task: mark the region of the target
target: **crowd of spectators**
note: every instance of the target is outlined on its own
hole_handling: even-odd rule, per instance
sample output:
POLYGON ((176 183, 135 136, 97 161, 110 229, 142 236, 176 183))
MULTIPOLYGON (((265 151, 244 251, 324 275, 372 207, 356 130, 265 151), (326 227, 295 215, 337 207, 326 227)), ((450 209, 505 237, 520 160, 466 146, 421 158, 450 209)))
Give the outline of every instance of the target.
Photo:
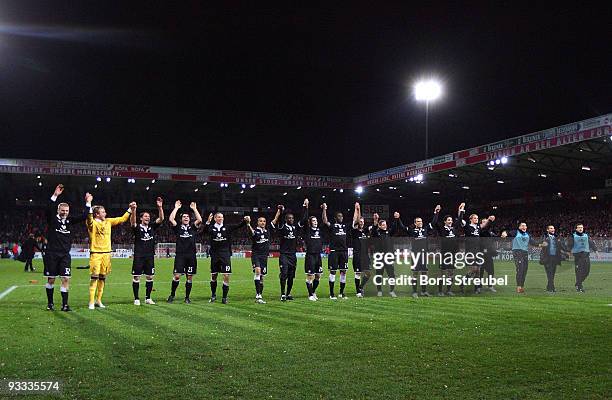
MULTIPOLYGON (((612 235, 612 203, 603 201, 579 202, 558 201, 554 202, 500 207, 489 211, 497 216, 493 229, 497 232, 516 229, 520 222, 527 222, 529 231, 534 235, 539 236, 543 234, 548 224, 554 224, 560 236, 565 236, 573 232, 576 223, 583 223, 586 231, 594 238, 610 239, 612 235)), ((0 241, 3 256, 17 244, 22 243, 31 233, 41 242, 46 235, 47 227, 44 208, 23 207, 12 210, 0 212, 0 241)), ((127 223, 113 228, 113 244, 118 247, 129 247, 133 242, 133 234, 128 222, 127 223)), ((234 233, 233 245, 236 250, 248 250, 251 243, 246 229, 240 229, 234 233)), ((173 243, 176 239, 167 219, 157 231, 157 243, 173 243)), ((85 223, 73 227, 73 243, 87 246, 88 238, 85 223)), ((226 224, 239 224, 243 216, 229 213, 225 215, 226 224)), ((278 248, 279 238, 274 234, 271 245, 272 250, 278 248)), ((409 223, 413 216, 408 212, 402 214, 404 223, 409 223)), ((119 215, 125 210, 108 210, 110 216, 119 215)), ((467 213, 481 213, 481 217, 486 217, 485 212, 477 210, 472 210, 468 208, 467 213)), ((273 214, 263 214, 270 222, 273 214)), ((346 221, 350 224, 351 215, 346 215, 346 221)))

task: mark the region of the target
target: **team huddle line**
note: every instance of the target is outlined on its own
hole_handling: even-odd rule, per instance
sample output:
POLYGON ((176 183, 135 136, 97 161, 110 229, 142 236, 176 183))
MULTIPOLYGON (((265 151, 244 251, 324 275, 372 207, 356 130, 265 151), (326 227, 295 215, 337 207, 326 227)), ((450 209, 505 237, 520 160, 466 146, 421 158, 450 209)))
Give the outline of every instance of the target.
MULTIPOLYGON (((465 221, 465 202, 459 205, 456 217, 447 215, 439 222, 441 206, 436 206, 431 221, 425 225, 419 216, 410 227, 405 227, 397 211, 389 223, 374 213, 372 225, 366 227, 359 203, 355 203, 352 224, 348 227, 341 212, 334 213, 333 221, 328 220, 326 203, 322 203, 321 226, 316 216, 309 215, 309 201, 305 198, 300 221, 280 204, 272 221, 260 216, 253 228, 250 216, 245 216, 239 224, 225 225, 222 212, 211 213, 204 222, 195 202, 189 203, 191 213, 183 210, 181 201, 176 201, 168 219, 176 237, 173 275, 168 303, 174 302, 181 277, 185 277, 185 303, 189 304, 194 277, 197 273, 196 247, 198 234, 207 236, 210 247, 210 303, 216 302, 219 273, 222 277, 222 303, 227 304, 231 277, 232 233, 246 227, 252 240, 252 263, 256 302, 263 304, 264 281, 268 271, 271 231, 280 235, 279 275, 282 301, 293 301, 292 291, 297 265, 298 237, 306 244, 304 269, 309 301, 318 301, 317 291, 323 271, 322 262, 323 242, 322 227, 329 233, 329 297, 333 300, 347 298, 345 291, 349 259, 347 237, 352 237, 354 278, 357 297, 363 297, 365 286, 371 277, 370 254, 374 255, 377 295, 382 296, 383 281, 388 283, 390 296, 395 298, 395 261, 376 258, 378 254, 393 254, 392 236, 408 236, 413 240, 410 254, 412 258, 413 297, 429 296, 427 274, 429 261, 425 255, 428 250, 428 237, 436 235, 440 238, 440 253, 453 255, 439 259, 438 296, 453 296, 453 274, 464 260, 469 269, 467 278, 480 278, 473 291, 480 294, 485 273, 494 278, 493 258, 498 253, 479 238, 495 236, 491 229, 495 216, 480 220, 474 213, 465 221), (456 237, 465 236, 465 251, 460 251, 456 237), (479 254, 476 258, 460 260, 460 255, 479 254), (339 276, 339 294, 335 294, 335 276, 339 276)), ((111 272, 111 234, 113 226, 129 222, 134 235, 134 254, 132 267, 134 304, 140 306, 140 277, 145 276, 145 304, 156 304, 151 297, 155 272, 155 232, 165 220, 162 197, 156 199, 157 217, 154 221, 149 211, 138 212, 137 202, 131 202, 121 217, 108 217, 104 206, 93 204, 93 195, 85 194, 85 212, 81 215, 71 216, 69 204, 57 201, 65 189, 62 183, 56 187, 47 210, 48 246, 43 258, 48 310, 54 310, 54 285, 57 277, 61 277, 62 311, 71 311, 68 301, 71 261, 70 250, 72 243, 71 226, 85 222, 89 236, 90 258, 89 309, 106 308, 102 302, 106 279, 111 272)), ((595 246, 579 223, 567 245, 557 239, 553 226, 548 226, 546 235, 539 242, 530 236, 525 223, 521 223, 515 232, 502 232, 500 238, 512 237, 512 250, 516 267, 517 292, 523 293, 528 266, 528 246, 542 247, 542 260, 547 272, 549 292, 554 292, 554 275, 562 253, 572 251, 576 266, 576 291, 584 291, 582 284, 590 269, 589 251, 595 246)), ((455 284, 464 292, 464 281, 456 280, 455 284)), ((496 292, 491 283, 489 289, 496 292)))

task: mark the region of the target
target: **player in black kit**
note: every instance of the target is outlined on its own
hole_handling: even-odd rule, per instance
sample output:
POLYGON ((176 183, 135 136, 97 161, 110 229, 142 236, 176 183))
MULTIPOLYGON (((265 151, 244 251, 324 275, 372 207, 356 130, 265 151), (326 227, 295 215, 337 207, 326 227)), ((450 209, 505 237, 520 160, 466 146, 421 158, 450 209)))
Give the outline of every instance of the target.
POLYGON ((264 278, 267 274, 267 263, 269 255, 270 241, 270 233, 266 226, 266 219, 260 216, 257 220, 257 225, 255 229, 252 228, 250 224, 250 218, 248 215, 245 219, 247 228, 251 236, 252 246, 251 258, 252 262, 254 277, 254 282, 256 291, 256 295, 255 299, 257 303, 262 304, 267 303, 263 300, 264 278))
POLYGON ((321 257, 321 253, 323 249, 322 238, 317 218, 313 216, 308 219, 308 199, 306 199, 304 203, 305 207, 304 211, 305 217, 308 221, 308 226, 305 228, 302 236, 306 246, 305 268, 306 280, 306 284, 309 296, 308 299, 311 301, 317 301, 316 290, 319 284, 321 276, 323 272, 321 257))
MULTIPOLYGON (((387 253, 393 251, 393 244, 390 237, 395 233, 390 231, 386 220, 380 218, 378 214, 374 212, 372 225, 369 229, 371 238, 374 238, 373 245, 373 249, 375 253, 387 253)), ((394 290, 395 288, 395 266, 393 262, 389 263, 384 260, 382 267, 378 268, 377 267, 375 281, 377 289, 377 296, 382 298, 383 294, 382 288, 383 274, 386 271, 389 281, 389 295, 393 298, 398 297, 394 290)))
POLYGON ((455 258, 459 248, 458 238, 460 235, 460 227, 464 213, 465 203, 460 203, 458 210, 458 215, 456 219, 449 215, 444 216, 442 223, 437 225, 438 234, 441 238, 440 243, 440 252, 442 257, 442 261, 440 265, 438 280, 438 296, 454 296, 452 289, 452 284, 455 267, 455 258), (446 282, 446 291, 443 290, 446 282))
POLYGON ((192 287, 192 281, 193 275, 197 274, 196 242, 198 231, 202 223, 202 219, 195 202, 190 202, 190 209, 194 212, 195 221, 191 224, 191 218, 189 213, 183 211, 180 215, 180 225, 175 220, 177 213, 182 206, 181 200, 176 200, 174 209, 169 216, 169 222, 173 226, 176 237, 176 247, 174 265, 174 275, 171 288, 171 293, 167 300, 168 304, 174 301, 176 290, 179 285, 181 275, 186 275, 185 294, 185 303, 191 304, 190 295, 192 287))
MULTIPOLYGON (((480 238, 482 230, 487 228, 495 219, 495 216, 491 215, 481 223, 477 214, 470 214, 468 223, 461 218, 461 224, 462 224, 465 236, 465 253, 475 255, 478 253, 482 253, 480 238)), ((480 266, 479 262, 473 259, 475 261, 465 262, 471 268, 466 275, 468 276, 479 277, 481 264, 480 266)), ((477 295, 481 293, 481 288, 477 285, 475 285, 474 291, 477 295)), ((459 210, 462 215, 465 213, 465 204, 463 204, 463 208, 459 210)), ((461 292, 463 292, 463 286, 461 286, 461 292)))
POLYGON ((226 226, 224 223, 224 217, 222 213, 218 212, 214 214, 210 214, 206 223, 205 234, 209 234, 210 246, 211 268, 211 279, 210 283, 211 291, 211 297, 209 301, 211 303, 216 301, 217 278, 219 273, 223 274, 222 303, 227 305, 227 297, 229 289, 230 276, 232 272, 231 267, 231 257, 232 233, 245 225, 250 218, 246 215, 240 224, 232 226, 226 226))
POLYGON ((140 213, 140 224, 137 223, 136 212, 131 213, 130 218, 130 223, 134 236, 134 253, 132 271, 133 283, 134 305, 139 306, 140 304, 139 294, 140 278, 143 273, 146 277, 146 291, 145 304, 155 305, 155 303, 151 298, 151 294, 153 286, 153 282, 155 271, 154 265, 155 249, 155 232, 164 220, 163 201, 161 197, 156 198, 156 204, 158 212, 158 218, 153 222, 151 222, 151 214, 146 211, 140 213))
POLYGON ((327 203, 322 203, 322 223, 327 226, 330 234, 330 251, 328 259, 328 268, 330 272, 329 281, 330 299, 335 300, 337 299, 334 293, 334 288, 336 273, 340 271, 340 287, 339 296, 342 300, 347 298, 344 292, 346 281, 346 275, 348 268, 347 226, 343 221, 343 214, 339 212, 334 213, 334 221, 332 225, 328 220, 327 215, 327 203))
MULTIPOLYGON (((428 270, 426 256, 429 248, 428 243, 428 237, 433 233, 438 222, 438 216, 441 209, 441 205, 437 205, 434 210, 434 214, 431 222, 424 226, 422 217, 415 217, 413 226, 407 227, 402 223, 399 212, 394 212, 394 219, 396 226, 395 233, 404 232, 412 239, 411 247, 412 252, 415 256, 416 263, 412 267, 414 281, 412 287, 412 298, 419 298, 418 289, 421 274, 427 276, 428 270)), ((424 297, 429 297, 427 290, 427 284, 421 284, 420 287, 421 288, 420 295, 424 297)))
POLYGON ((66 203, 55 203, 64 190, 64 186, 59 183, 50 199, 51 201, 46 213, 46 217, 48 225, 48 231, 47 235, 48 243, 47 249, 43 257, 44 269, 44 276, 47 277, 47 284, 45 285, 48 305, 47 310, 54 311, 54 284, 57 276, 61 276, 61 281, 62 311, 71 311, 68 302, 69 281, 71 276, 71 257, 70 252, 72 241, 72 234, 71 229, 72 225, 85 221, 87 214, 75 217, 69 217, 69 205, 66 203))
POLYGON ((368 254, 368 250, 364 241, 368 238, 368 231, 365 227, 365 223, 364 219, 361 215, 360 205, 357 201, 355 204, 351 234, 353 252, 353 256, 352 260, 355 277, 356 297, 363 298, 363 288, 370 277, 371 272, 369 264, 368 254))
MULTIPOLYGON (((279 222, 281 219, 281 213, 285 210, 284 206, 279 205, 275 216, 271 224, 272 229, 276 231, 280 234, 280 256, 279 261, 280 275, 279 273, 281 292, 281 301, 293 300, 291 293, 296 270, 297 260, 296 254, 297 246, 297 233, 299 229, 303 228, 306 223, 307 211, 303 213, 303 219, 299 221, 297 226, 293 224, 295 219, 292 213, 285 214, 284 222, 279 222)), ((306 199, 303 206, 308 207, 306 199)))

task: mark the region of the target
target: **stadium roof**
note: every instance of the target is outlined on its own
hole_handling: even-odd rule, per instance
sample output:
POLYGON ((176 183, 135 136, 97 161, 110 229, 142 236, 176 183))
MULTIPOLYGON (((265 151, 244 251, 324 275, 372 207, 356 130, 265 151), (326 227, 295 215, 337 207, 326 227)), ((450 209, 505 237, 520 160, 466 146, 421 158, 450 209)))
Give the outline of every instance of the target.
POLYGON ((445 155, 372 173, 354 178, 311 175, 160 167, 133 165, 14 159, 0 159, 0 173, 15 174, 12 181, 31 187, 34 175, 66 176, 65 181, 78 186, 93 187, 100 177, 100 185, 116 191, 143 190, 150 186, 151 192, 177 194, 198 192, 198 197, 217 204, 243 204, 272 205, 286 198, 297 203, 300 198, 307 197, 342 204, 344 208, 357 199, 371 203, 417 205, 427 202, 467 199, 481 203, 528 196, 551 195, 571 191, 582 191, 606 187, 606 179, 611 178, 612 152, 611 126, 612 114, 602 116, 445 155), (361 185, 365 192, 358 196, 351 189, 361 185), (222 183, 227 183, 228 187, 220 188, 222 183), (112 182, 104 182, 108 176, 112 182), (135 185, 127 180, 134 179, 135 185))

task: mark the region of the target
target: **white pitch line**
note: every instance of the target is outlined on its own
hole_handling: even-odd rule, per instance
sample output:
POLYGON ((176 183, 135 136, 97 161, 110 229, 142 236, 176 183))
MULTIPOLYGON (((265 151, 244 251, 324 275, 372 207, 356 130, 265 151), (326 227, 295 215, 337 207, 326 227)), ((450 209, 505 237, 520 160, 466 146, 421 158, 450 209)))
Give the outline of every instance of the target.
POLYGON ((6 296, 11 292, 17 288, 19 287, 17 286, 12 286, 5 290, 4 292, 0 293, 0 300, 6 296))

